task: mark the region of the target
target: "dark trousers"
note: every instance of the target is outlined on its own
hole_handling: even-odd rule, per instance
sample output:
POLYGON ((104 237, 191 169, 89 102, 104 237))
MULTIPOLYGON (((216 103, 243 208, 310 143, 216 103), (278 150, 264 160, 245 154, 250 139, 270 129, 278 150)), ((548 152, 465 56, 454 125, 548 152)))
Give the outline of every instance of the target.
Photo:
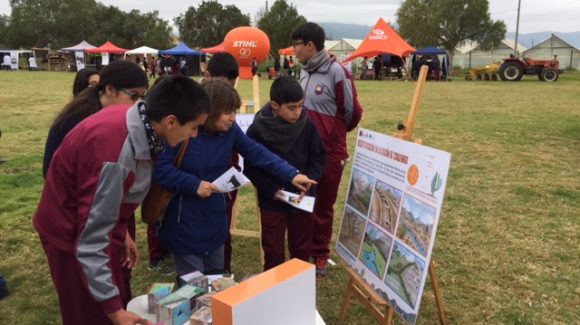
POLYGON ((343 169, 342 164, 340 160, 327 160, 325 166, 325 170, 322 178, 318 181, 317 190, 317 195, 314 210, 314 226, 312 243, 311 248, 311 256, 315 258, 328 258, 330 253, 329 244, 332 236, 334 211, 333 207, 336 200, 343 169))
MULTIPOLYGON (((80 265, 73 254, 58 249, 47 242, 40 239, 47 257, 50 271, 58 295, 63 325, 70 325, 87 324, 92 325, 109 324, 113 324, 103 310, 100 304, 93 298, 84 282, 80 265)), ((130 299, 126 294, 126 290, 121 262, 121 257, 122 249, 120 249, 110 255, 111 259, 109 263, 113 278, 113 282, 118 288, 120 293, 119 295, 125 308, 130 299)))
MULTIPOLYGON (((125 294, 128 300, 128 301, 132 299, 132 292, 130 284, 132 276, 132 269, 126 268, 122 268, 124 282, 125 284, 124 289, 125 287, 125 294)), ((132 215, 128 221, 127 228, 127 230, 130 236, 133 240, 135 243, 136 241, 136 231, 135 216, 133 213, 132 215)))
POLYGON ((264 270, 268 270, 285 262, 285 240, 286 228, 288 231, 288 249, 290 253, 290 258, 298 258, 305 261, 309 261, 310 255, 310 246, 312 238, 313 228, 313 214, 299 210, 295 210, 284 212, 266 211, 260 208, 261 218, 261 225, 262 229, 261 236, 265 259, 264 270))
POLYGON ((167 250, 163 246, 159 237, 156 230, 157 226, 155 225, 147 225, 147 238, 149 257, 149 263, 153 264, 159 261, 164 259, 168 254, 167 250))
POLYGON ((220 247, 206 255, 197 255, 193 254, 189 255, 172 255, 177 276, 181 276, 195 271, 199 271, 205 274, 222 274, 224 271, 223 263, 224 259, 224 247, 222 244, 220 247))
POLYGON ((234 204, 238 194, 238 190, 233 190, 235 191, 230 192, 225 195, 226 203, 226 211, 228 222, 228 232, 225 244, 224 245, 224 269, 229 273, 231 273, 232 245, 232 237, 229 229, 230 229, 234 204))

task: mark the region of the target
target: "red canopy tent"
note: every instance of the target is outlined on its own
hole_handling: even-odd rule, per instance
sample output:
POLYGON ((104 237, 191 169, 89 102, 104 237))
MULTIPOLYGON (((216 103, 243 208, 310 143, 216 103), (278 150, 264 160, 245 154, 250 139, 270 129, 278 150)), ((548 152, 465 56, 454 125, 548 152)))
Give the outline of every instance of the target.
POLYGON ((99 47, 85 50, 88 53, 102 53, 119 54, 123 54, 128 50, 118 47, 109 41, 108 41, 99 47))
POLYGON ((281 55, 295 55, 294 47, 293 46, 289 46, 291 47, 280 49, 279 48, 278 54, 281 55))
POLYGON ((376 24, 354 53, 343 62, 348 62, 358 57, 370 57, 378 55, 382 53, 387 53, 401 57, 406 57, 416 50, 411 46, 381 18, 376 24))
POLYGON ((226 52, 223 42, 220 44, 212 47, 201 49, 201 52, 206 53, 213 54, 222 52, 226 52))

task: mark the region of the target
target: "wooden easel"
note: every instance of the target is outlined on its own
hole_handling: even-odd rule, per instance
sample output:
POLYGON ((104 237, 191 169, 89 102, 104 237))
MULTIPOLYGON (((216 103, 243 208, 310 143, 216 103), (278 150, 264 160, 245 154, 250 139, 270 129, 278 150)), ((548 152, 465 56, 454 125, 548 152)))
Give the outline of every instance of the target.
MULTIPOLYGON (((375 319, 377 319, 381 325, 391 325, 393 318, 393 310, 386 301, 371 288, 350 266, 345 266, 350 278, 339 315, 339 322, 343 322, 352 297, 353 295, 368 309, 375 319)), ((394 137, 408 141, 411 141, 413 130, 415 125, 417 112, 423 92, 428 70, 428 66, 423 66, 420 71, 414 96, 408 118, 404 124, 399 124, 398 128, 400 132, 393 133, 394 137)), ((445 312, 443 297, 442 297, 435 271, 435 263, 431 257, 428 271, 433 289, 438 312, 439 322, 443 325, 447 325, 447 320, 445 312)), ((422 143, 419 139, 416 143, 422 143)))
MULTIPOLYGON (((232 217, 230 227, 230 233, 233 235, 256 238, 261 238, 261 223, 257 222, 260 226, 260 230, 258 231, 238 229, 237 225, 238 217, 238 201, 237 198, 232 209, 232 217)), ((254 113, 261 108, 260 104, 259 85, 259 79, 257 75, 255 75, 252 80, 253 94, 253 101, 254 113)), ((248 105, 245 101, 240 108, 240 114, 248 113, 248 105)), ((258 206, 257 193, 256 195, 256 206, 258 206)), ((258 221, 260 220, 259 213, 258 214, 258 221)), ((236 89, 237 87, 238 81, 236 81, 236 89)))

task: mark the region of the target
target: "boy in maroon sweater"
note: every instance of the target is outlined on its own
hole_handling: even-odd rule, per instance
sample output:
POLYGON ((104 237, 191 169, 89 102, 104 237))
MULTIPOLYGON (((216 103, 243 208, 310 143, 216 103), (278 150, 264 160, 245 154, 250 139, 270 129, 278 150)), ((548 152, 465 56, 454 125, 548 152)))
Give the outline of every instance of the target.
MULTIPOLYGON (((137 315, 125 310, 128 300, 124 286, 122 267, 134 267, 138 257, 136 245, 127 234, 127 221, 148 192, 154 158, 164 146, 164 140, 172 147, 188 138, 197 136, 197 127, 204 123, 210 108, 209 98, 203 89, 191 79, 184 77, 171 77, 157 85, 149 94, 148 103, 138 102, 134 105, 111 105, 82 121, 68 134, 53 157, 38 208, 32 219, 47 257, 51 275, 57 291, 64 325, 93 324, 150 324, 137 315)), ((104 91, 129 92, 125 89, 116 89, 111 85, 104 85, 104 91)))
MULTIPOLYGON (((309 178, 315 180, 319 180, 324 171, 325 161, 324 145, 314 124, 309 120, 303 107, 304 97, 300 84, 292 78, 284 76, 277 79, 273 82, 270 92, 270 102, 256 114, 254 121, 247 131, 247 135, 263 145, 272 152, 286 160, 309 178)), ((298 258, 308 262, 310 257, 310 245, 313 233, 313 214, 293 207, 282 201, 283 197, 282 190, 299 193, 295 187, 244 161, 245 165, 244 173, 249 177, 254 185, 258 190, 262 232, 262 245, 265 256, 264 271, 281 264, 285 261, 285 247, 284 243, 286 228, 288 231, 288 242, 290 258, 298 258)), ((312 196, 316 196, 316 189, 313 185, 306 194, 312 196)))

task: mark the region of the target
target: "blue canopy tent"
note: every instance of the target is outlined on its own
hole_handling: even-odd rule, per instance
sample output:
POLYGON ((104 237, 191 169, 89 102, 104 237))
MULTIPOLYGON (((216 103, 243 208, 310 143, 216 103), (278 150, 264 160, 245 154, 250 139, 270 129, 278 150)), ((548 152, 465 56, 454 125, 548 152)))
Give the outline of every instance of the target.
POLYGON ((206 54, 190 48, 182 42, 178 42, 180 43, 176 46, 169 49, 159 51, 159 55, 183 56, 189 56, 198 58, 198 60, 187 60, 188 62, 197 63, 197 66, 188 64, 189 68, 191 68, 190 72, 193 74, 198 74, 200 71, 199 66, 202 60, 205 60, 206 54))
POLYGON ((448 51, 434 47, 426 47, 416 51, 411 54, 411 65, 412 77, 416 80, 418 76, 418 72, 422 65, 429 65, 429 73, 428 80, 441 80, 446 81, 450 72, 449 67, 449 60, 448 51), (442 56, 441 60, 437 57, 442 56))

